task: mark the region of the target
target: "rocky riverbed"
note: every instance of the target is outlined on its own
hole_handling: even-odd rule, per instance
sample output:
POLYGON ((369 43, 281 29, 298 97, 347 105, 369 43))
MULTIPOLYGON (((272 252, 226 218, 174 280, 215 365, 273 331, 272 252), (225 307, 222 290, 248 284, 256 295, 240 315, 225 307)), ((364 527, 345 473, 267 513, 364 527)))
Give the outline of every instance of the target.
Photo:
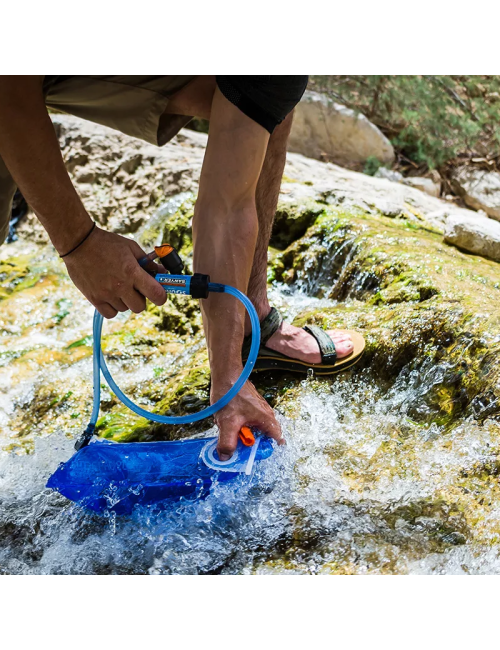
MULTIPOLYGON (((222 485, 201 504, 182 503, 175 511, 154 512, 138 509, 131 518, 96 518, 43 487, 51 471, 71 454, 72 440, 87 423, 91 407, 91 309, 71 284, 60 261, 31 216, 21 227, 19 240, 0 249, 0 364, 0 572, 9 573, 500 573, 500 365, 500 265, 492 260, 462 252, 442 239, 448 218, 474 219, 475 212, 462 210, 410 187, 362 175, 290 153, 269 256, 269 280, 274 304, 294 323, 358 329, 369 343, 361 364, 333 379, 276 374, 254 375, 254 382, 279 414, 289 444, 262 467, 257 484, 237 493, 222 485)), ((54 120, 67 166, 88 208, 103 226, 136 237, 146 248, 163 239, 177 246, 189 265, 192 254, 190 224, 206 135, 184 132, 162 150, 66 116, 54 120)), ((166 414, 196 411, 208 402, 209 369, 196 302, 174 297, 162 308, 151 306, 142 315, 121 315, 105 325, 104 346, 111 370, 127 393, 146 408, 166 414)), ((183 427, 157 426, 128 412, 105 388, 98 434, 115 441, 169 439, 210 431, 211 421, 183 427)))

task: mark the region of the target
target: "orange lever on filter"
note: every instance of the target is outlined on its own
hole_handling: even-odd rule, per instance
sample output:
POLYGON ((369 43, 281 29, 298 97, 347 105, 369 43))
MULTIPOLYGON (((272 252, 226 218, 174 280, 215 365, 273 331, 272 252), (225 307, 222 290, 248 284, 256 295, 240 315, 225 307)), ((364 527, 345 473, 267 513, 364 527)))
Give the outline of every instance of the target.
POLYGON ((239 433, 239 437, 241 441, 244 445, 248 447, 252 446, 255 442, 255 438, 250 428, 246 426, 242 426, 240 431, 239 433))

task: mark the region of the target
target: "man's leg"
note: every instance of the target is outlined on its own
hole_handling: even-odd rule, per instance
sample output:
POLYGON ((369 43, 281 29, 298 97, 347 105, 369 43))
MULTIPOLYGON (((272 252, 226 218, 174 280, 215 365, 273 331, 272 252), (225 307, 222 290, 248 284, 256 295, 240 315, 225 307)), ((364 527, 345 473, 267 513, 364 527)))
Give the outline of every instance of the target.
MULTIPOLYGON (((272 227, 277 207, 280 187, 286 160, 287 143, 294 114, 290 114, 274 131, 269 142, 265 159, 257 187, 256 196, 259 229, 248 291, 248 295, 254 305, 261 320, 268 315, 271 309, 267 294, 267 256, 272 227)), ((317 341, 303 329, 284 323, 266 344, 269 348, 308 363, 321 363, 321 356, 317 341)), ((341 358, 351 353, 353 348, 350 336, 340 331, 329 331, 330 335, 335 344, 338 357, 341 358)), ((250 325, 247 321, 246 333, 250 333, 250 325)))
POLYGON ((267 294, 267 270, 268 248, 274 219, 277 207, 280 189, 286 158, 287 143, 292 123, 293 114, 289 114, 287 118, 279 125, 275 129, 270 138, 263 166, 256 191, 256 201, 259 225, 259 229, 256 247, 248 290, 248 295, 251 299, 258 313, 260 319, 264 318, 269 312, 271 308, 267 294))
POLYGON ((16 185, 2 159, 0 157, 0 244, 4 242, 8 235, 9 231, 9 223, 12 211, 12 201, 17 188, 16 185))

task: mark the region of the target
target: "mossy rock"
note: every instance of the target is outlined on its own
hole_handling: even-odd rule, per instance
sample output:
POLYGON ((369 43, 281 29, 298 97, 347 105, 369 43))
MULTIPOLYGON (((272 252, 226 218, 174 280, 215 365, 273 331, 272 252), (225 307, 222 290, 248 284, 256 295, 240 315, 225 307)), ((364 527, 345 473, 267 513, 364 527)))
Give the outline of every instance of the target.
MULTIPOLYGON (((143 404, 145 400, 155 402, 154 407, 145 404, 144 408, 158 414, 173 417, 197 412, 209 405, 210 372, 206 353, 202 352, 196 355, 196 364, 192 367, 181 369, 167 380, 162 379, 142 387, 138 403, 143 404)), ((115 407, 98 421, 97 432, 99 436, 119 442, 130 442, 160 440, 176 440, 207 429, 206 422, 183 425, 171 425, 153 422, 132 413, 120 404, 115 407)))
POLYGON ((309 204, 303 205, 299 205, 280 203, 276 213, 272 231, 271 242, 271 246, 281 250, 285 249, 292 243, 304 235, 307 230, 316 220, 323 211, 324 207, 317 203, 312 202, 309 204))
POLYGON ((26 255, 17 257, 12 257, 6 260, 0 261, 0 300, 5 299, 13 293, 22 291, 35 285, 42 276, 40 269, 32 270, 31 266, 33 262, 32 256, 26 255))
POLYGON ((192 259, 192 222, 194 214, 194 200, 186 200, 175 213, 167 218, 163 230, 163 234, 162 241, 171 245, 177 250, 185 265, 184 273, 191 273, 192 259))
MULTIPOLYGON (((463 416, 482 420, 500 415, 500 376, 497 362, 500 338, 500 267, 495 263, 460 252, 442 243, 441 235, 402 219, 388 219, 358 210, 342 211, 319 203, 293 207, 280 205, 275 228, 276 243, 288 246, 283 250, 274 249, 269 266, 271 278, 320 297, 324 295, 337 301, 336 306, 305 311, 295 318, 295 324, 315 323, 325 328, 358 329, 366 338, 367 346, 363 359, 349 375, 368 372, 389 390, 394 385, 411 384, 413 399, 404 404, 406 416, 417 425, 436 424, 450 426, 463 416)), ((195 301, 174 296, 162 308, 150 305, 145 313, 106 325, 103 342, 108 358, 126 368, 152 360, 159 375, 137 385, 134 396, 156 412, 175 414, 195 411, 208 403, 209 376, 206 361, 199 308, 195 301), (158 355, 168 355, 174 365, 158 363, 158 355)), ((10 301, 18 312, 17 296, 53 295, 56 288, 61 287, 47 326, 58 329, 68 322, 67 282, 57 260, 44 265, 38 260, 20 256, 2 262, 6 288, 12 293, 4 303, 6 315, 10 301)), ((200 426, 171 429, 124 416, 118 405, 111 401, 100 429, 102 434, 118 440, 167 438, 200 430, 200 426)), ((57 363, 71 365, 89 357, 91 349, 88 336, 71 341, 57 352, 22 348, 2 352, 3 364, 57 363)), ((257 375, 253 378, 259 390, 272 405, 284 410, 294 403, 296 377, 284 375, 257 375)), ((194 202, 188 199, 167 221, 164 236, 186 257, 192 254, 191 222, 194 202)), ((32 413, 35 422, 48 422, 49 412, 62 407, 42 399, 40 405, 50 403, 44 417, 32 413)))
MULTIPOLYGON (((464 414, 482 418, 500 414, 500 370, 497 362, 500 348, 500 265, 481 258, 464 254, 444 244, 440 236, 402 220, 390 220, 362 213, 346 214, 338 210, 323 210, 322 214, 303 236, 271 260, 271 273, 277 280, 296 285, 310 293, 339 300, 337 307, 307 310, 293 321, 299 327, 311 322, 327 329, 356 329, 366 337, 367 349, 357 369, 370 368, 373 375, 384 380, 395 380, 404 369, 400 382, 418 377, 422 387, 420 396, 413 406, 408 405, 408 415, 418 421, 450 424, 464 414)), ((415 385, 414 390, 418 395, 420 386, 415 385)))
POLYGON ((152 305, 148 307, 149 311, 156 316, 156 321, 155 326, 161 331, 173 333, 180 335, 189 335, 198 334, 202 327, 201 311, 197 300, 187 297, 168 294, 167 300, 163 306, 159 307, 152 305))

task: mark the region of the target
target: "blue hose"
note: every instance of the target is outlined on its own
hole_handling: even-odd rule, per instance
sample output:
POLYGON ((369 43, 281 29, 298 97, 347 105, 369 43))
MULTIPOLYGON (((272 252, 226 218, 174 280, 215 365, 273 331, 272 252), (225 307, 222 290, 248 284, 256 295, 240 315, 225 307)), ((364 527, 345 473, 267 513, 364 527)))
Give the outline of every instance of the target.
POLYGON ((252 329, 252 336, 250 352, 240 377, 224 396, 212 405, 194 414, 174 417, 154 414, 138 406, 125 395, 115 382, 107 366, 101 347, 101 338, 103 319, 99 312, 95 311, 93 323, 93 408, 88 429, 94 429, 98 419, 100 404, 100 372, 102 372, 108 384, 117 397, 131 410, 139 415, 155 422, 170 424, 182 424, 196 422, 215 414, 230 402, 240 390, 249 377, 255 364, 260 346, 260 324, 256 311, 249 299, 240 291, 230 286, 213 283, 208 283, 209 291, 220 293, 226 293, 235 297, 245 306, 250 318, 252 329))

